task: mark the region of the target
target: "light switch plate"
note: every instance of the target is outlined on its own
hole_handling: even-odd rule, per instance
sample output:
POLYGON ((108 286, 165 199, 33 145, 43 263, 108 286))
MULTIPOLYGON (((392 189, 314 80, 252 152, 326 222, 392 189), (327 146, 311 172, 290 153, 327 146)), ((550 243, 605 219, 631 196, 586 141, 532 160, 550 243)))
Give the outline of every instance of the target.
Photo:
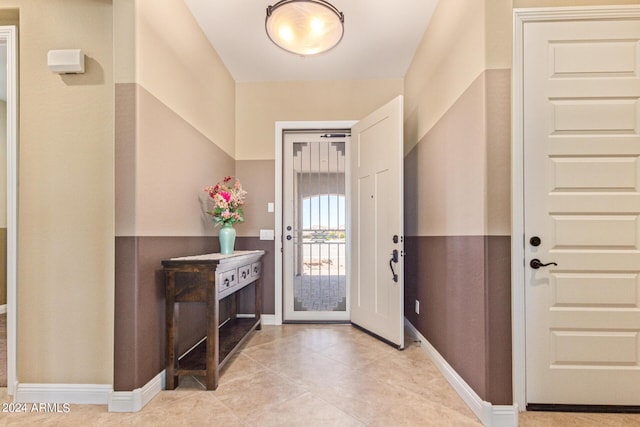
POLYGON ((260 240, 274 240, 274 230, 268 229, 261 229, 260 232, 260 240))
POLYGON ((274 211, 274 204, 273 202, 269 202, 268 205, 268 211, 269 213, 273 213, 274 211))

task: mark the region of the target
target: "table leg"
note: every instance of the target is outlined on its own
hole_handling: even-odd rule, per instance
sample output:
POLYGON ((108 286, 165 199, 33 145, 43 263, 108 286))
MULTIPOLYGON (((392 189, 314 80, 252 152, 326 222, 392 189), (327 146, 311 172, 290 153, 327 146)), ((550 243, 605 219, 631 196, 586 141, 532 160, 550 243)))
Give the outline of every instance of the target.
POLYGON ((255 330, 261 330, 261 324, 260 318, 261 320, 262 297, 262 285, 261 287, 262 279, 258 278, 255 282, 255 310, 256 320, 260 322, 257 326, 255 330))
POLYGON ((207 372, 207 390, 216 390, 218 386, 219 372, 218 366, 219 362, 219 301, 217 301, 214 277, 214 271, 212 271, 210 279, 211 283, 208 287, 207 294, 207 354, 206 358, 207 372))
POLYGON ((166 390, 174 390, 178 383, 178 377, 175 373, 177 368, 177 360, 176 356, 177 352, 178 332, 177 321, 179 306, 174 302, 175 298, 175 276, 173 272, 167 275, 166 310, 166 329, 167 333, 166 337, 167 343, 166 378, 166 390))

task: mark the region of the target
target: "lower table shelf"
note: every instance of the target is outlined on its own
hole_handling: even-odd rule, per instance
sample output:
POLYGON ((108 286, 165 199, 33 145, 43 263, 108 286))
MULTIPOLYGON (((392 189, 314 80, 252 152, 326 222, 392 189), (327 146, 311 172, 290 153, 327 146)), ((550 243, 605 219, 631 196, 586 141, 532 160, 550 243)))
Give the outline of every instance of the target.
MULTIPOLYGON (((236 349, 248 339, 252 330, 256 329, 260 329, 260 321, 253 318, 235 318, 228 321, 219 328, 219 361, 218 368, 222 367, 233 354, 236 349)), ((206 338, 186 354, 178 361, 178 368, 175 372, 180 375, 206 375, 206 338)))

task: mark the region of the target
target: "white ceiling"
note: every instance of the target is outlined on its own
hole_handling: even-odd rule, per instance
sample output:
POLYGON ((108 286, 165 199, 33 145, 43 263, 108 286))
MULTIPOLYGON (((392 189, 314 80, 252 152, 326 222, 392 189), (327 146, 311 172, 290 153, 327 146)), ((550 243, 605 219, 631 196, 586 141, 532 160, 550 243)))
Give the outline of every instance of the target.
POLYGON ((337 47, 320 55, 304 57, 289 53, 274 45, 265 34, 264 24, 267 6, 275 4, 278 0, 184 0, 188 7, 235 80, 239 82, 272 81, 378 79, 403 78, 427 27, 438 0, 331 0, 332 4, 345 14, 345 30, 343 39, 337 47))

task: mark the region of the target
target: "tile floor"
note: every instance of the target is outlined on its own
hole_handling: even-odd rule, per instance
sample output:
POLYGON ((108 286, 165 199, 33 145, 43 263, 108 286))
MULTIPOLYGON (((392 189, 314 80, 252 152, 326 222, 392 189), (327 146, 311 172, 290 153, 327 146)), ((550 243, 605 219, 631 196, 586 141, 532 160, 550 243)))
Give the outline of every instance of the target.
MULTIPOLYGON (((252 337, 223 372, 218 390, 209 392, 203 390, 198 378, 188 377, 182 380, 177 390, 160 392, 141 412, 130 414, 108 413, 105 406, 72 405, 69 413, 39 414, 0 414, 0 425, 90 426, 94 425, 147 426, 339 426, 480 426, 480 422, 450 387, 417 344, 411 344, 401 353, 348 325, 289 325, 281 327, 266 326, 252 337)), ((520 416, 520 426, 607 426, 640 425, 640 415, 525 413, 520 416)), ((0 389, 0 402, 9 402, 5 389, 0 389)))

